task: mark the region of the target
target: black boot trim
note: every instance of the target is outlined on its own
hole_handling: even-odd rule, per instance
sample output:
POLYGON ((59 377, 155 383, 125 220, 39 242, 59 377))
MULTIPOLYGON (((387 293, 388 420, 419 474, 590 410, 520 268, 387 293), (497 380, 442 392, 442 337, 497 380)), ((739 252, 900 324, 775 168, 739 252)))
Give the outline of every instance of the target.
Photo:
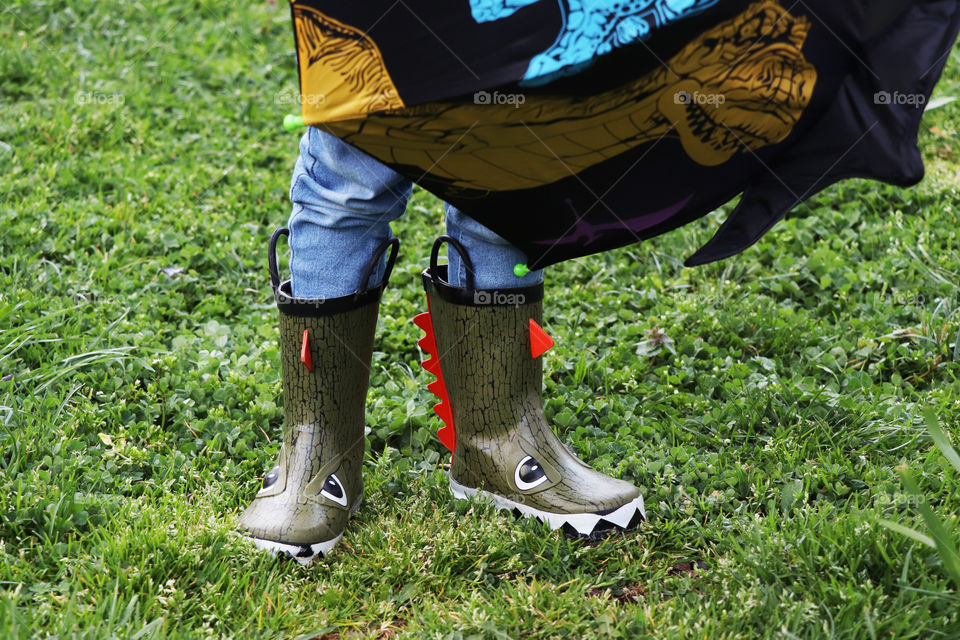
POLYGON ((443 264, 424 270, 422 276, 424 286, 429 295, 432 289, 443 299, 454 304, 479 307, 510 307, 542 301, 544 294, 544 287, 543 282, 527 286, 497 289, 475 289, 451 286, 447 281, 447 271, 448 265, 443 264))

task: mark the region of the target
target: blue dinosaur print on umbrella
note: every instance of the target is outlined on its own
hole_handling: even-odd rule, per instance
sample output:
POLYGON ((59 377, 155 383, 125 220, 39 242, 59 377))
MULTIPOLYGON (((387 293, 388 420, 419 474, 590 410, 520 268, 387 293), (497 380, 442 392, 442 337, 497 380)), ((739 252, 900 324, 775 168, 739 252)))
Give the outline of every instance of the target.
POLYGON ((521 8, 538 2, 541 0, 470 0, 471 11, 473 19, 479 23, 495 21, 508 17, 521 8))
MULTIPOLYGON (((559 77, 571 75, 590 65, 595 57, 609 52, 614 48, 643 39, 653 31, 675 20, 701 11, 717 3, 719 0, 559 0, 564 27, 551 47, 532 58, 521 84, 531 86, 546 84, 559 77)), ((470 0, 472 17, 479 23, 499 20, 508 17, 520 9, 542 0, 470 0)))

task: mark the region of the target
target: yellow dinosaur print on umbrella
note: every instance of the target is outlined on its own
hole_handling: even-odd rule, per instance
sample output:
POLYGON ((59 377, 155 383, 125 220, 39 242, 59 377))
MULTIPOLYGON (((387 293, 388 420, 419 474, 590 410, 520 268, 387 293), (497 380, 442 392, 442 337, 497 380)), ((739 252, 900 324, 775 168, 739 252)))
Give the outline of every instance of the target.
POLYGON ((395 86, 387 71, 381 52, 375 42, 360 30, 336 20, 310 7, 293 4, 293 17, 301 82, 303 113, 306 122, 327 121, 390 109, 396 109, 404 106, 395 86))

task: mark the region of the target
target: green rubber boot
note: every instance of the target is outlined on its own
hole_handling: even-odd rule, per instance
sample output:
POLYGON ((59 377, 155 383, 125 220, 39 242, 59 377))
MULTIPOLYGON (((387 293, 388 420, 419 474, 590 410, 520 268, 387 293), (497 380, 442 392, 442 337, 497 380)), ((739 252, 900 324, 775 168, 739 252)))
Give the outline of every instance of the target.
POLYGON ((285 421, 279 459, 264 478, 261 490, 239 519, 239 532, 252 538, 256 546, 276 554, 285 554, 306 565, 319 555, 326 555, 339 541, 351 515, 360 507, 363 489, 361 470, 364 451, 365 403, 379 300, 396 258, 397 240, 383 244, 371 261, 360 283, 365 287, 376 264, 390 247, 391 251, 384 277, 379 285, 338 299, 293 299, 289 280, 280 284, 276 263, 276 241, 287 229, 280 229, 271 237, 269 254, 270 272, 280 317, 280 338, 285 421))
POLYGON ((542 353, 554 343, 539 326, 542 321, 543 284, 492 291, 473 289, 472 266, 463 248, 453 238, 441 237, 435 244, 430 268, 422 273, 430 310, 414 320, 428 334, 419 343, 432 357, 423 366, 438 377, 429 387, 442 400, 434 409, 446 424, 437 435, 453 453, 450 472, 450 489, 459 500, 479 493, 518 516, 535 517, 572 537, 595 539, 635 528, 645 517, 643 498, 632 484, 603 475, 583 463, 559 440, 545 418, 542 407, 542 353), (447 283, 446 265, 436 266, 440 243, 447 242, 459 251, 467 268, 467 288, 453 287, 447 283))

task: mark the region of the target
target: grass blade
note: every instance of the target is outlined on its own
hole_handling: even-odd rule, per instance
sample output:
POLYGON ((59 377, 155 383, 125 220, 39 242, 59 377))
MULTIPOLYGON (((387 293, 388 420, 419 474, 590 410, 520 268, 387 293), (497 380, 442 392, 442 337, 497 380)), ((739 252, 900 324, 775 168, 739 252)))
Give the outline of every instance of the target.
POLYGON ((934 540, 928 536, 914 529, 905 526, 893 521, 885 519, 877 519, 878 523, 885 527, 912 539, 931 548, 936 548, 934 540))
POLYGON ((927 105, 924 111, 931 111, 939 108, 958 100, 958 96, 939 96, 939 97, 931 99, 927 105))
POLYGON ((923 414, 927 429, 935 443, 945 457, 958 472, 960 472, 960 456, 951 444, 946 434, 943 430, 933 410, 928 408, 923 414))
MULTIPOLYGON (((926 525, 930 532, 944 568, 960 589, 960 555, 953 540, 949 529, 936 515, 930 506, 923 501, 918 507, 926 525)), ((898 470, 904 484, 909 492, 916 495, 920 494, 919 487, 908 468, 902 467, 898 470)))

